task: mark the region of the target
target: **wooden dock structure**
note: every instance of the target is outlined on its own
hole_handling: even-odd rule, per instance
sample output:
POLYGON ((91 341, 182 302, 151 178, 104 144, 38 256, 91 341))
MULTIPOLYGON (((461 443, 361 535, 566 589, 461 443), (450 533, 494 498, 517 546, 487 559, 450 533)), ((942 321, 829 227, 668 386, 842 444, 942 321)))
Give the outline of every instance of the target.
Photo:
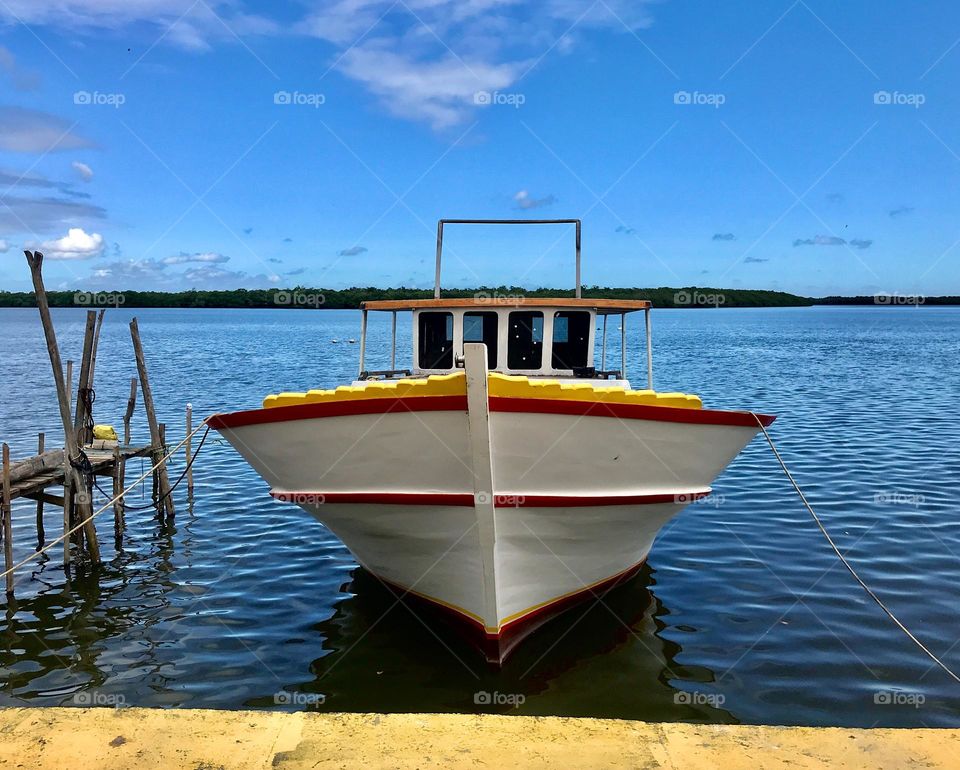
MULTIPOLYGON (((125 472, 127 461, 139 457, 148 458, 151 469, 136 482, 141 484, 148 474, 153 476, 153 502, 159 518, 172 517, 176 511, 166 465, 170 455, 165 443, 165 425, 157 421, 144 353, 136 318, 130 322, 130 333, 139 377, 133 378, 123 421, 123 437, 106 432, 110 438, 96 438, 93 414, 96 357, 105 310, 88 310, 81 363, 74 397, 72 361, 67 361, 64 371, 41 274, 43 254, 26 251, 56 388, 64 439, 62 448, 48 449, 45 433, 39 433, 37 455, 13 462, 6 442, 2 447, 2 497, 0 501, 0 525, 6 594, 13 594, 12 502, 24 498, 36 501, 37 553, 48 550, 51 545, 45 545, 44 504, 63 508, 63 534, 54 540, 63 542, 63 564, 68 570, 71 562, 71 543, 86 551, 92 564, 100 561, 99 546, 93 520, 94 489, 99 489, 108 502, 104 509, 112 502, 116 526, 122 529, 124 512, 125 472), (150 444, 131 444, 130 422, 136 403, 139 384, 150 433, 150 444), (97 477, 112 479, 109 490, 99 485, 97 477), (53 494, 50 489, 62 487, 62 495, 53 494)), ((188 404, 187 417, 188 434, 184 442, 188 447, 186 475, 191 469, 192 457, 189 453, 192 415, 188 404)), ((187 487, 192 494, 191 473, 187 487)))
MULTIPOLYGON (((10 467, 11 482, 9 498, 11 502, 19 498, 25 498, 63 507, 65 498, 49 494, 47 488, 64 485, 66 473, 63 462, 63 449, 58 449, 19 462, 11 462, 10 467), (36 466, 38 459, 43 463, 35 472, 30 473, 36 466), (48 457, 55 458, 52 468, 48 457)), ((153 449, 152 445, 130 446, 119 446, 115 448, 104 448, 96 449, 85 446, 83 450, 90 462, 94 475, 113 479, 118 476, 123 464, 132 458, 152 456, 153 449)))

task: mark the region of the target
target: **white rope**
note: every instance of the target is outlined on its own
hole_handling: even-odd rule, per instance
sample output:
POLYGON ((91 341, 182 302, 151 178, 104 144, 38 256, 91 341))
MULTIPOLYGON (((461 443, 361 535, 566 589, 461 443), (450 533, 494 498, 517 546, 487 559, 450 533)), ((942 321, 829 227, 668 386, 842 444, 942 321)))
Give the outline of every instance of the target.
POLYGON ((109 508, 137 486, 148 476, 164 463, 186 443, 187 439, 191 437, 207 424, 207 420, 203 420, 198 426, 154 465, 129 486, 88 517, 72 528, 26 558, 0 574, 1 579, 30 562, 78 531, 97 516, 109 508))
POLYGON ((864 581, 840 551, 836 545, 787 467, 765 427, 757 415, 751 412, 763 433, 770 447, 784 472, 831 547, 841 562, 866 592, 888 616, 904 633, 916 645, 933 661, 954 680, 960 683, 960 677, 955 673, 917 638, 893 613, 864 581))

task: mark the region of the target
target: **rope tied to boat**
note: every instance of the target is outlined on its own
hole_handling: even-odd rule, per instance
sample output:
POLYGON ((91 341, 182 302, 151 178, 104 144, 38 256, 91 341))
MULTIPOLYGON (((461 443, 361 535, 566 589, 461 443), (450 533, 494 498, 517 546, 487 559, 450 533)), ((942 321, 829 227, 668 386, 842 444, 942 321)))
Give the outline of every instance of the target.
MULTIPOLYGON (((109 500, 100 508, 68 530, 27 557, 0 574, 1 579, 29 563, 81 529, 89 522, 105 511, 135 488, 164 463, 185 444, 188 439, 205 427, 209 434, 208 417, 164 455, 157 460, 151 467, 140 475, 135 481, 109 500)), ((202 446, 202 440, 191 460, 195 459, 202 446)), ((186 468, 177 483, 181 481, 186 472, 186 468)))
POLYGON ((837 546, 791 473, 781 456, 776 446, 763 423, 755 413, 751 412, 779 464, 801 500, 836 555, 844 566, 864 590, 905 635, 937 665, 954 680, 960 684, 960 677, 953 671, 906 627, 859 575, 837 546))

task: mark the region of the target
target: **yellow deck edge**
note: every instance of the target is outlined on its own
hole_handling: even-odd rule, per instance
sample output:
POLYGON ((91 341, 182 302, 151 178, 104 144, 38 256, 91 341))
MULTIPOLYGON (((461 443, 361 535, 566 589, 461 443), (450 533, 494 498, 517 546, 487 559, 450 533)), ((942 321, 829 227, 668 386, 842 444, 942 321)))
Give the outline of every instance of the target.
MULTIPOLYGON (((698 409, 702 408, 702 401, 698 396, 679 393, 661 393, 650 390, 631 390, 607 384, 602 380, 593 381, 563 382, 552 379, 532 379, 525 376, 506 375, 492 372, 488 376, 490 396, 587 401, 606 403, 654 405, 698 409)), ((311 390, 304 393, 280 393, 267 396, 263 403, 263 408, 381 398, 459 395, 466 394, 465 375, 461 372, 442 375, 432 375, 426 378, 405 378, 397 380, 370 381, 362 385, 349 385, 327 390, 311 390)))

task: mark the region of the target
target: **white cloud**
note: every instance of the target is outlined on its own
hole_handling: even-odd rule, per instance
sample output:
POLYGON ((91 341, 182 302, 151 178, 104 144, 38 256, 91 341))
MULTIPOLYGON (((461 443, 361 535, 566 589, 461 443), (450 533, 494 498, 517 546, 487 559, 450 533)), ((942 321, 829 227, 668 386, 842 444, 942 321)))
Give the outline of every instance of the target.
POLYGON ((357 46, 346 53, 340 63, 341 70, 349 77, 361 83, 382 102, 390 113, 402 118, 427 121, 434 129, 447 128, 462 122, 475 105, 475 95, 479 92, 497 91, 508 87, 518 76, 522 63, 488 64, 481 61, 463 62, 451 55, 435 60, 417 60, 411 56, 390 50, 383 40, 364 46, 357 46))
POLYGON ((106 212, 102 207, 84 202, 49 196, 41 197, 31 197, 7 195, 0 206, 0 234, 54 231, 76 224, 105 218, 106 212))
POLYGON ((32 26, 45 25, 72 31, 94 33, 103 30, 120 31, 133 24, 144 22, 156 26, 151 38, 156 38, 156 33, 162 33, 164 41, 186 49, 205 50, 211 48, 211 41, 224 40, 236 41, 236 36, 259 34, 277 34, 281 25, 264 17, 246 13, 235 0, 95 0, 4 0, 0 5, 0 19, 32 26))
POLYGON ((649 0, 425 0, 408 0, 400 4, 389 0, 339 0, 314 9, 295 29, 334 44, 338 49, 336 68, 371 91, 394 116, 425 121, 438 130, 467 120, 473 109, 475 94, 512 88, 544 55, 566 53, 576 44, 575 33, 601 27, 622 33, 650 26, 649 0))
POLYGON ((530 196, 527 190, 522 190, 513 195, 518 209, 526 210, 538 208, 552 205, 557 202, 556 196, 551 194, 540 198, 534 198, 530 196))
POLYGON ((8 241, 4 240, 5 239, 0 239, 0 253, 6 253, 11 247, 8 241))
POLYGON ((316 38, 333 46, 327 61, 339 72, 362 85, 393 115, 445 129, 467 120, 475 108, 474 95, 480 91, 494 91, 517 87, 525 74, 545 57, 567 54, 590 30, 602 28, 622 35, 651 25, 648 9, 656 0, 371 0, 330 0, 310 3, 300 19, 278 21, 245 11, 251 0, 83 0, 4 0, 0 5, 0 20, 54 26, 83 34, 102 30, 125 31, 135 23, 148 23, 163 31, 162 42, 201 51, 217 43, 258 35, 298 35, 316 38))
POLYGON ((19 91, 31 91, 39 88, 41 79, 38 73, 19 67, 16 63, 16 59, 12 52, 0 45, 0 74, 8 78, 13 87, 19 91))
POLYGON ((100 290, 123 290, 134 286, 144 289, 175 291, 191 289, 265 288, 280 281, 280 277, 274 274, 263 274, 251 275, 241 270, 228 270, 218 265, 230 259, 226 256, 209 252, 191 255, 187 254, 163 259, 134 259, 120 260, 98 265, 82 283, 84 287, 100 290), (176 270, 173 266, 192 262, 199 262, 182 271, 176 270), (181 257, 210 257, 197 260, 181 259, 181 257))
POLYGON ((94 174, 89 165, 78 161, 71 162, 71 167, 75 170, 84 182, 88 182, 92 180, 94 174))
POLYGON ((0 109, 0 150, 29 153, 43 153, 93 147, 93 142, 73 132, 69 123, 54 115, 36 110, 3 105, 0 109))
POLYGON ((194 263, 216 264, 228 262, 230 257, 219 253, 213 252, 196 253, 192 254, 182 252, 178 255, 168 257, 162 260, 162 265, 172 265, 194 263))
POLYGON ((69 228, 68 234, 62 238, 42 243, 40 249, 48 258, 56 260, 68 260, 87 259, 101 255, 104 248, 104 238, 98 233, 87 234, 82 228, 69 228))

